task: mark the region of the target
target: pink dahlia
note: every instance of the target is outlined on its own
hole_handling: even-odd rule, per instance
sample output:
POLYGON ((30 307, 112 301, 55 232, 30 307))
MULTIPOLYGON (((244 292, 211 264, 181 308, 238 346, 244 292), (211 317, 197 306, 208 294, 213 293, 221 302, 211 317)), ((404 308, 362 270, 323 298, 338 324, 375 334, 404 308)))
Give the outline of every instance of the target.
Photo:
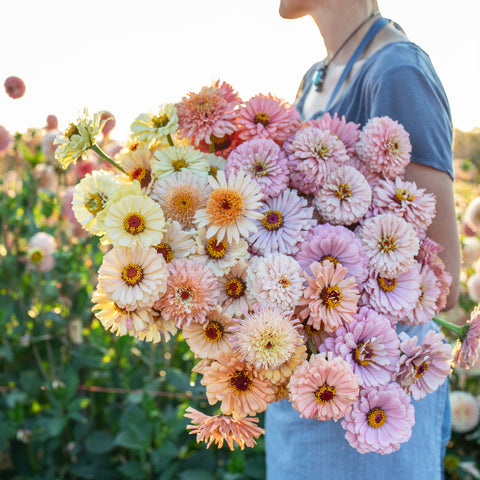
POLYGON ((320 190, 316 193, 313 204, 323 219, 331 224, 351 225, 359 221, 367 212, 370 206, 372 195, 371 188, 363 175, 352 166, 342 165, 331 172, 327 177, 320 190))
POLYGON ((328 332, 332 332, 347 323, 351 322, 356 311, 359 297, 354 277, 347 277, 347 269, 339 264, 335 264, 329 261, 312 263, 310 267, 313 277, 304 272, 308 285, 304 291, 303 297, 298 304, 306 306, 300 313, 300 318, 304 319, 308 316, 307 324, 311 325, 318 330, 322 327, 328 332))
POLYGON ((10 133, 4 127, 0 125, 0 154, 6 151, 10 145, 12 141, 12 137, 10 133))
POLYGON ((245 417, 241 419, 236 419, 230 416, 220 415, 208 416, 195 409, 188 407, 184 416, 191 419, 191 424, 187 426, 190 434, 196 434, 197 443, 203 442, 207 444, 208 449, 213 442, 219 448, 223 447, 223 442, 226 442, 230 450, 234 451, 234 444, 239 445, 241 450, 246 446, 252 449, 256 444, 256 439, 261 435, 265 433, 265 430, 257 426, 258 421, 258 417, 245 417))
POLYGON ((250 235, 249 242, 255 252, 263 254, 270 252, 288 254, 295 254, 298 250, 298 244, 306 238, 309 231, 317 222, 312 218, 313 212, 313 207, 307 207, 308 203, 306 199, 299 196, 295 190, 286 189, 278 197, 266 199, 264 203, 259 210, 261 217, 255 221, 257 232, 250 235))
POLYGON ((335 168, 350 159, 342 141, 328 131, 310 127, 297 132, 291 142, 287 150, 288 154, 289 166, 291 174, 291 183, 293 187, 306 194, 314 194, 320 189, 329 173, 335 168))
POLYGON ((409 135, 402 125, 388 117, 384 116, 370 119, 361 131, 359 141, 356 148, 360 160, 367 164, 369 168, 375 172, 380 173, 384 176, 392 179, 398 175, 403 174, 406 166, 410 162, 411 146, 409 135))
POLYGON ((237 128, 235 122, 237 114, 234 110, 235 105, 232 101, 230 89, 222 88, 214 84, 210 87, 203 87, 199 93, 190 92, 187 96, 182 98, 181 102, 176 105, 179 125, 179 135, 182 137, 187 137, 197 146, 201 140, 208 144, 212 144, 212 136, 220 138, 233 133, 237 128))
POLYGON ((354 314, 352 322, 347 325, 336 330, 334 336, 326 339, 323 347, 337 355, 341 356, 352 368, 353 373, 357 375, 359 384, 363 387, 374 387, 388 384, 396 370, 397 364, 400 354, 398 337, 388 318, 367 307, 362 307, 358 313, 354 314))
POLYGON ((167 281, 166 292, 155 302, 154 307, 162 312, 165 319, 174 319, 177 327, 182 328, 189 325, 192 322, 203 324, 207 322, 207 313, 215 308, 216 302, 219 293, 217 277, 206 267, 200 263, 189 259, 179 258, 171 261, 168 265, 168 277, 167 281))
POLYGON ((400 274, 407 271, 414 264, 414 258, 418 251, 419 243, 417 236, 412 226, 404 220, 396 215, 387 213, 388 214, 381 214, 366 220, 360 230, 358 236, 369 258, 369 265, 375 269, 379 274, 388 278, 395 278, 400 274))
POLYGON ((359 129, 360 125, 353 122, 347 122, 345 116, 339 117, 336 111, 332 117, 329 112, 327 112, 318 119, 312 120, 308 120, 305 125, 310 128, 310 126, 319 128, 323 130, 327 130, 331 133, 339 137, 344 144, 349 155, 350 156, 355 155, 356 149, 356 145, 359 139, 359 129))
POLYGON ((218 354, 216 360, 202 370, 204 375, 201 382, 206 388, 206 396, 210 405, 221 402, 220 409, 223 414, 232 415, 236 420, 265 411, 270 403, 274 401, 276 389, 272 384, 264 379, 256 370, 237 355, 231 352, 218 354))
POLYGON ((370 269, 369 277, 365 282, 361 301, 363 305, 369 305, 377 311, 385 315, 394 323, 396 323, 412 312, 417 305, 420 294, 420 264, 415 263, 411 268, 397 277, 391 278, 387 278, 380 275, 373 269, 370 269))
POLYGON ((274 141, 269 139, 252 139, 241 144, 236 149, 232 151, 227 160, 225 171, 228 178, 232 171, 242 170, 256 181, 262 192, 265 198, 270 197, 275 197, 287 188, 289 180, 289 172, 287 163, 287 159, 284 153, 274 141))
POLYGON ((403 389, 407 393, 417 400, 425 397, 427 393, 432 393, 442 384, 451 372, 451 359, 452 353, 450 345, 444 341, 445 339, 444 335, 429 329, 419 346, 417 336, 411 338, 404 332, 400 333, 399 337, 401 341, 400 347, 401 355, 397 368, 396 381, 403 389))
POLYGON ((252 138, 268 138, 279 144, 283 144, 288 137, 298 130, 300 126, 300 115, 294 106, 283 100, 271 94, 266 95, 258 94, 247 101, 239 110, 240 137, 245 140, 252 138))
POLYGON ((359 388, 356 377, 347 363, 339 357, 327 356, 323 354, 311 355, 309 360, 302 363, 290 378, 289 387, 292 406, 298 411, 302 417, 313 418, 323 421, 333 419, 337 421, 349 412, 359 393, 359 388))
POLYGON ((348 276, 355 276, 356 284, 361 285, 368 275, 368 258, 360 242, 356 237, 354 233, 344 226, 334 226, 327 224, 323 224, 317 226, 310 231, 305 241, 299 245, 299 250, 296 257, 302 268, 308 273, 310 272, 310 264, 314 262, 321 262, 325 260, 340 264, 348 270, 348 276))
POLYGON ((15 76, 11 76, 6 79, 4 83, 4 87, 6 92, 11 98, 16 99, 21 98, 25 94, 26 88, 24 81, 20 78, 15 76))
POLYGON ((420 293, 415 308, 402 319, 401 322, 409 325, 421 325, 425 324, 431 320, 437 312, 437 302, 441 292, 437 282, 437 277, 431 267, 427 265, 423 265, 419 271, 420 293))
POLYGON ((471 314, 470 318, 467 322, 466 326, 468 329, 466 334, 463 339, 457 340, 457 343, 453 350, 453 366, 459 365, 462 368, 469 369, 475 366, 480 360, 480 306, 477 305, 471 314))
POLYGON ((394 213, 401 217, 414 226, 417 231, 425 231, 432 222, 435 215, 435 196, 429 193, 425 193, 425 189, 417 187, 415 183, 404 181, 398 177, 393 180, 384 179, 379 181, 377 188, 373 190, 372 207, 374 214, 383 213, 394 213))
POLYGON ((346 431, 345 437, 351 446, 361 453, 375 452, 382 454, 388 454, 398 450, 403 443, 409 440, 415 420, 413 407, 410 403, 410 398, 395 382, 388 385, 361 390, 359 399, 355 402, 351 411, 347 413, 342 421, 342 426, 346 431))

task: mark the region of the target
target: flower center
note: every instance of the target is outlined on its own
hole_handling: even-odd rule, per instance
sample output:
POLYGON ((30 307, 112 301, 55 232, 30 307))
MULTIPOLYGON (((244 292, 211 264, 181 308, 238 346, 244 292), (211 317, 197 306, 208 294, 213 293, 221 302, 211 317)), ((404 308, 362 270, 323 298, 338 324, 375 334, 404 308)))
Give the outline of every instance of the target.
POLYGON ((124 227, 127 232, 133 235, 136 235, 143 232, 145 228, 145 222, 144 217, 136 213, 132 213, 127 216, 124 221, 124 227))
POLYGON ((357 349, 354 351, 353 356, 355 362, 362 366, 368 366, 373 363, 373 359, 376 355, 374 351, 370 342, 364 343, 362 342, 357 344, 357 349))
POLYGON ((106 197, 102 194, 97 192, 91 195, 87 198, 86 197, 85 202, 84 204, 86 209, 91 213, 95 215, 104 208, 106 201, 106 197))
POLYGON ((258 161, 253 165, 252 172, 255 176, 260 177, 266 176, 269 172, 268 171, 267 164, 263 161, 258 161))
POLYGON ((343 297, 341 288, 335 285, 336 286, 324 287, 320 294, 320 298, 325 306, 329 309, 336 307, 341 304, 343 297))
POLYGON ((228 188, 218 188, 211 193, 209 201, 206 210, 207 215, 209 216, 212 223, 216 225, 229 225, 235 222, 244 211, 244 204, 243 197, 238 192, 228 188))
POLYGON ((230 387, 237 393, 244 393, 248 391, 252 385, 252 381, 245 370, 237 372, 232 375, 230 379, 230 387))
POLYGON ((172 259, 173 260, 174 256, 174 252, 172 248, 168 244, 164 243, 159 243, 155 248, 158 254, 162 254, 166 263, 170 263, 172 259))
POLYGON ((397 140, 391 139, 388 143, 388 150, 392 153, 396 154, 399 153, 399 144, 397 140))
POLYGON ((375 407, 368 412, 367 417, 367 421, 369 425, 375 428, 378 428, 382 426, 386 422, 386 418, 387 418, 384 410, 378 407, 375 407))
POLYGON ((187 166, 187 165, 184 159, 182 158, 180 159, 179 159, 172 161, 172 167, 173 167, 175 171, 179 171, 183 168, 186 168, 187 166))
POLYGON ((337 190, 335 193, 337 197, 341 200, 352 196, 352 192, 350 186, 347 184, 339 184, 337 190))
POLYGON ((243 294, 244 296, 245 288, 245 284, 242 279, 236 278, 230 278, 225 284, 225 289, 227 294, 231 297, 236 298, 240 298, 243 294))
POLYGON ((264 112, 258 112, 255 117, 254 119, 254 123, 257 124, 259 123, 266 127, 267 126, 270 124, 270 117, 268 113, 264 112))
POLYGON ((184 192, 180 191, 174 196, 172 200, 174 205, 176 209, 182 212, 186 211, 190 209, 192 205, 192 195, 189 194, 189 192, 184 192))
POLYGON ((212 134, 211 138, 214 148, 215 151, 220 151, 229 148, 231 145, 231 141, 228 135, 226 135, 222 137, 217 137, 213 135, 212 134))
POLYGON ((227 250, 227 241, 217 242, 217 237, 213 237, 207 242, 206 246, 206 250, 209 257, 217 259, 223 258, 227 250))
POLYGON ((332 401, 336 394, 336 390, 335 387, 329 386, 329 385, 325 383, 325 384, 318 388, 315 393, 315 400, 319 403, 323 404, 324 405, 331 401, 332 401))
POLYGON ((321 331, 316 329, 311 325, 307 324, 302 325, 304 326, 305 333, 310 336, 313 336, 319 333, 321 331))
POLYGON ((396 241, 394 237, 388 236, 383 236, 381 240, 378 243, 379 249, 384 252, 394 251, 396 248, 396 241))
POLYGON ((66 130, 64 134, 65 137, 69 139, 74 135, 79 135, 79 131, 76 125, 72 123, 71 122, 69 126, 66 130))
POLYGON ((420 378, 428 371, 429 367, 430 366, 426 363, 424 362, 417 367, 415 367, 416 372, 415 375, 416 378, 420 378))
POLYGON ((113 306, 113 307, 115 311, 124 315, 128 314, 128 313, 127 309, 119 307, 115 302, 113 306))
POLYGON ((262 224, 267 230, 271 231, 278 230, 283 224, 283 217, 281 211, 268 210, 265 214, 262 220, 262 224))
POLYGON ((209 322, 203 329, 204 335, 209 341, 213 343, 218 341, 222 339, 224 333, 224 329, 222 325, 218 322, 214 320, 209 320, 209 322))
POLYGON ((287 278, 286 276, 282 276, 278 281, 278 283, 282 288, 286 288, 291 285, 291 283, 287 278))
POLYGON ((164 113, 157 116, 153 116, 152 118, 152 122, 155 128, 161 128, 165 127, 168 123, 169 122, 169 118, 167 114, 164 113))
POLYGON ((390 279, 379 276, 377 279, 378 284, 383 291, 388 292, 392 291, 396 288, 397 284, 397 280, 396 278, 390 279))
POLYGON ((409 190, 405 189, 397 188, 396 190, 395 199, 397 203, 401 204, 402 201, 406 201, 413 202, 415 198, 415 197, 409 190))
POLYGON ((218 168, 213 165, 210 166, 209 175, 213 176, 216 180, 217 176, 218 168))
POLYGON ((143 277, 143 270, 139 265, 135 264, 128 264, 123 268, 122 273, 122 278, 128 285, 132 286, 136 285, 142 281, 143 277))
POLYGON ((30 261, 35 264, 39 264, 42 260, 44 258, 44 254, 42 250, 39 248, 33 248, 29 254, 30 261))
POLYGON ((335 265, 339 263, 339 260, 335 257, 331 255, 325 255, 320 259, 320 263, 322 263, 325 261, 329 261, 333 263, 335 265))
POLYGON ((142 188, 144 188, 148 186, 151 180, 151 172, 147 169, 144 167, 137 167, 131 171, 129 175, 131 180, 138 180, 140 183, 142 188))
POLYGON ((193 293, 190 287, 182 287, 177 290, 177 298, 183 303, 190 303, 190 302, 193 298, 193 293))
POLYGON ((329 148, 321 144, 315 147, 314 150, 317 156, 322 159, 327 158, 331 156, 331 153, 329 148))

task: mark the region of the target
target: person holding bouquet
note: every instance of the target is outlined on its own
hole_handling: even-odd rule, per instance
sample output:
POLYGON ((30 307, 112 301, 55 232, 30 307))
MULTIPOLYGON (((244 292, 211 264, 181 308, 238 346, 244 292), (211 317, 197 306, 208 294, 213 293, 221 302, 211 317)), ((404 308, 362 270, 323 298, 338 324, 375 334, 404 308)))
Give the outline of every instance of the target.
MULTIPOLYGON (((426 232, 428 237, 443 248, 439 255, 452 279, 449 292, 441 306, 445 309, 452 308, 458 300, 460 257, 453 190, 452 131, 450 111, 446 95, 428 56, 420 47, 410 41, 398 25, 382 17, 376 0, 281 0, 279 9, 281 17, 292 19, 310 14, 318 26, 327 51, 327 57, 310 68, 303 78, 296 100, 297 108, 304 120, 321 120, 324 115, 338 115, 363 126, 375 117, 388 117, 402 125, 409 134, 411 145, 411 161, 406 167, 403 179, 436 196, 436 216, 426 232)), ((448 400, 448 379, 436 391, 418 400, 412 394, 416 420, 410 439, 393 452, 385 455, 373 452, 359 453, 363 448, 350 448, 340 422, 325 422, 303 418, 286 399, 272 404, 266 414, 267 479, 327 479, 366 478, 373 480, 392 478, 405 478, 410 480, 443 479, 443 459, 450 432, 450 414, 448 400)), ((411 338, 415 336, 421 341, 429 330, 439 329, 431 322, 401 322, 397 323, 397 332, 404 332, 411 338)))

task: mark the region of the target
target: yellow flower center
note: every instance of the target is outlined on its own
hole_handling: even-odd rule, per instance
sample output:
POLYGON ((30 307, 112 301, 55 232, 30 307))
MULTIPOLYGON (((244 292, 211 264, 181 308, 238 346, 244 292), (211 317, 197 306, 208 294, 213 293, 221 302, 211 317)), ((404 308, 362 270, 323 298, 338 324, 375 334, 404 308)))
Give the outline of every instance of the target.
POLYGON ((327 158, 331 156, 331 153, 329 148, 323 145, 318 145, 314 150, 317 156, 322 159, 325 158, 327 158))
POLYGON ((209 175, 213 176, 216 180, 217 176, 218 168, 212 165, 211 164, 209 171, 209 175))
POLYGON ((175 171, 179 171, 183 168, 186 168, 187 166, 187 165, 186 161, 182 158, 180 159, 179 159, 172 161, 172 167, 173 167, 175 171))
POLYGON ((211 140, 214 146, 214 150, 217 151, 225 150, 231 146, 231 141, 228 135, 226 135, 222 137, 217 137, 213 135, 211 135, 211 140))
POLYGON ((279 286, 283 288, 286 288, 291 285, 291 282, 285 277, 287 276, 282 276, 278 281, 279 286))
POLYGON ((115 311, 124 315, 126 315, 128 313, 127 309, 119 307, 116 303, 114 303, 113 307, 115 311))
POLYGON ((128 214, 124 221, 124 227, 126 231, 132 235, 136 235, 143 232, 145 228, 145 220, 143 216, 137 213, 128 214))
POLYGON ((184 192, 180 191, 172 198, 172 202, 177 210, 181 211, 185 211, 190 209, 192 205, 192 195, 188 192, 184 192))
POLYGON ((362 342, 357 345, 357 349, 354 351, 353 356, 355 362, 362 366, 368 366, 373 363, 373 359, 376 355, 374 351, 370 342, 364 343, 362 342))
POLYGON ((338 187, 337 191, 335 193, 337 197, 341 200, 352 196, 352 192, 350 186, 347 184, 340 184, 338 187))
POLYGON ((219 259, 224 257, 227 250, 227 241, 217 242, 216 236, 207 241, 206 247, 207 255, 211 258, 219 259))
POLYGON ((168 244, 164 243, 159 243, 155 248, 158 254, 162 254, 166 263, 170 263, 173 260, 174 256, 174 252, 172 248, 168 244))
POLYGON ((95 215, 99 212, 104 208, 106 201, 106 197, 102 194, 97 192, 97 193, 92 194, 87 198, 85 200, 84 204, 86 209, 91 213, 95 215))
POLYGON ((418 366, 419 367, 415 366, 416 374, 415 372, 415 376, 416 378, 420 378, 428 371, 429 367, 429 366, 427 363, 423 362, 423 363, 418 366))
POLYGON ((213 224, 218 225, 229 225, 235 222, 244 211, 244 204, 243 197, 238 192, 227 187, 228 188, 218 188, 211 193, 210 198, 207 205, 206 212, 213 224))
POLYGON ((369 425, 375 428, 380 428, 386 422, 386 418, 387 418, 384 410, 378 407, 375 407, 368 412, 367 417, 367 421, 369 425))
POLYGON ((281 211, 268 210, 264 215, 262 220, 262 224, 267 230, 271 231, 278 230, 283 224, 283 217, 281 211))
POLYGON ((395 251, 396 249, 396 240, 394 237, 388 236, 383 236, 381 240, 378 242, 378 246, 381 251, 386 252, 395 251))
POLYGON ((244 296, 245 288, 245 284, 242 279, 236 278, 230 278, 225 284, 225 288, 227 295, 228 295, 233 298, 240 298, 243 294, 244 296))
POLYGON ((335 257, 331 255, 325 255, 320 259, 320 263, 322 263, 325 261, 329 261, 336 265, 337 264, 339 263, 339 260, 335 257))
POLYGON ((377 279, 378 284, 383 291, 388 292, 392 291, 396 288, 397 284, 397 280, 396 278, 390 279, 379 276, 377 279))
POLYGON ((151 180, 151 172, 147 169, 144 167, 136 167, 130 172, 129 176, 132 181, 137 179, 140 183, 142 188, 144 188, 148 186, 151 180))
POLYGON ((165 127, 168 123, 169 122, 169 118, 167 114, 163 113, 157 116, 153 116, 152 119, 153 126, 156 128, 161 128, 165 127))
POLYGON ((42 260, 44 258, 44 254, 42 250, 39 248, 33 248, 29 253, 29 258, 31 262, 35 264, 39 264, 42 260))
POLYGON ((415 197, 408 189, 404 189, 398 188, 396 190, 395 199, 397 203, 401 203, 403 201, 408 201, 413 202, 415 198, 415 197))
POLYGON ((343 299, 343 294, 341 288, 335 285, 336 286, 324 287, 320 294, 320 298, 325 306, 329 309, 334 308, 340 305, 343 299))
POLYGON ((238 394, 242 394, 248 391, 252 384, 252 380, 244 369, 243 371, 236 372, 231 376, 230 381, 230 386, 234 391, 234 392, 238 394))
POLYGON ((267 126, 270 124, 270 117, 268 113, 264 112, 258 112, 255 117, 254 119, 254 123, 257 124, 259 123, 266 127, 267 126))
POLYGON ((213 320, 209 320, 208 324, 203 328, 204 335, 211 343, 217 342, 222 339, 224 333, 224 329, 222 325, 217 321, 213 320))
POLYGON ((143 270, 139 265, 135 264, 128 264, 123 268, 122 273, 122 278, 129 286, 134 286, 141 282, 143 278, 143 270))
POLYGON ((305 332, 307 335, 312 336, 317 334, 321 331, 316 329, 311 325, 307 324, 304 324, 304 328, 305 332))
POLYGON ((75 134, 78 135, 79 133, 79 131, 77 125, 70 123, 69 127, 65 130, 64 136, 69 139, 75 134))
POLYGON ((329 385, 325 383, 325 384, 318 388, 315 393, 315 399, 317 403, 320 403, 324 405, 333 400, 336 394, 336 390, 335 387, 329 385))

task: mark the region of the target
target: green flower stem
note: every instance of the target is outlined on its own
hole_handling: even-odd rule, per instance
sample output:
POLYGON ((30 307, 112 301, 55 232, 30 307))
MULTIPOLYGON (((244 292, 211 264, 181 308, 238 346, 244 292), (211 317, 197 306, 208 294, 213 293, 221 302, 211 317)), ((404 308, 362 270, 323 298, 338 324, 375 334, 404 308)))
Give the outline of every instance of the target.
POLYGON ((311 351, 313 355, 317 354, 318 352, 314 344, 312 339, 309 336, 308 340, 308 344, 311 351))
POLYGON ((174 145, 173 139, 172 138, 170 134, 167 134, 167 138, 169 145, 173 147, 174 145))
POLYGON ((469 329, 469 325, 464 325, 462 326, 456 325, 452 323, 442 319, 438 317, 434 317, 433 320, 439 325, 443 327, 448 330, 454 334, 455 334, 462 342, 465 337, 469 329))
POLYGON ((113 166, 125 174, 128 175, 126 171, 118 164, 107 155, 106 154, 98 145, 94 144, 91 147, 92 150, 96 152, 99 156, 108 162, 113 166))

